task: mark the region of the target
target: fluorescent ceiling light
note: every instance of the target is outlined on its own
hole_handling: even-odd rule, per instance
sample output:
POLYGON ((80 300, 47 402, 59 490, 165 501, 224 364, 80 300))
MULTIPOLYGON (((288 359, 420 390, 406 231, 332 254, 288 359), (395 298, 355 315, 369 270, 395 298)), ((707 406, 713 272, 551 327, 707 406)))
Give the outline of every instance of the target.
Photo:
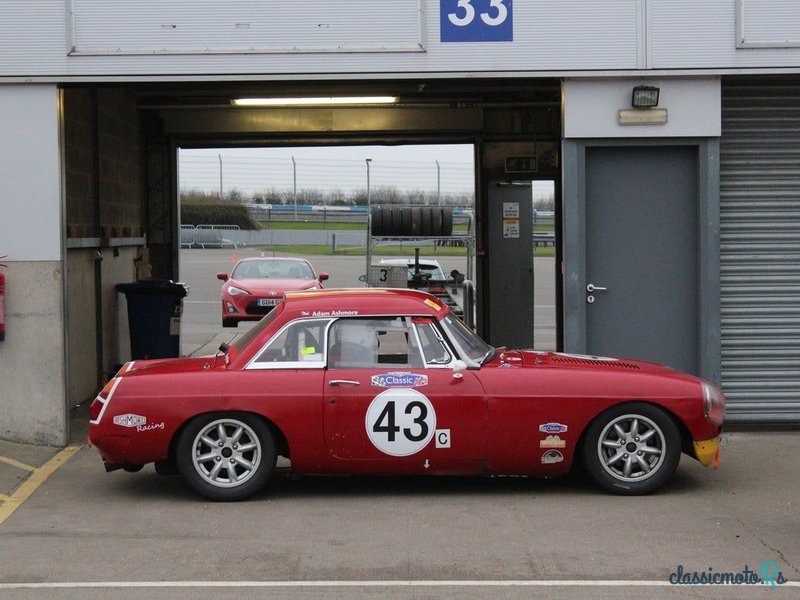
POLYGON ((339 105, 359 105, 382 104, 393 104, 398 102, 398 98, 394 96, 371 96, 357 97, 308 97, 286 98, 242 98, 230 100, 234 106, 316 106, 339 105))

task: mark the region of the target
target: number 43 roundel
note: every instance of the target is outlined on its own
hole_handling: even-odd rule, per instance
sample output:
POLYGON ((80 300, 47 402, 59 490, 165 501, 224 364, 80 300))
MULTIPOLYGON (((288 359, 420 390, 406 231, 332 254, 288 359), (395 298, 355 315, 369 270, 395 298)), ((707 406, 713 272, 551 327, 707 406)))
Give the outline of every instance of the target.
POLYGON ((434 408, 427 397, 415 390, 408 388, 391 388, 374 397, 366 413, 365 424, 368 436, 373 445, 385 454, 400 457, 412 455, 425 448, 432 438, 436 427, 436 417, 434 408))

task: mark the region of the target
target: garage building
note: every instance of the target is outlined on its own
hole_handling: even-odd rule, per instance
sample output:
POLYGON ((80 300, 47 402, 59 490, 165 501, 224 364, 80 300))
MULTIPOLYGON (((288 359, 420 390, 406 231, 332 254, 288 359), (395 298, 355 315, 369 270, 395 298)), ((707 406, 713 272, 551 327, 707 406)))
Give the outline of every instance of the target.
POLYGON ((559 349, 575 353, 631 355, 660 361, 720 383, 729 397, 729 421, 771 423, 800 421, 800 30, 793 0, 591 0, 519 2, 508 0, 380 0, 210 1, 3 0, 0 11, 0 256, 6 255, 5 337, 0 346, 0 439, 59 445, 69 440, 69 408, 91 397, 126 352, 117 327, 117 284, 135 279, 140 264, 149 258, 155 278, 178 279, 177 153, 179 148, 363 144, 466 143, 475 146, 479 331, 493 344, 531 345, 526 328, 514 325, 532 318, 532 277, 495 268, 502 261, 531 259, 530 239, 503 236, 503 205, 520 201, 512 182, 522 179, 555 181, 558 231, 556 257, 559 349), (395 97, 393 104, 296 107, 239 107, 231 102, 239 97, 395 97))

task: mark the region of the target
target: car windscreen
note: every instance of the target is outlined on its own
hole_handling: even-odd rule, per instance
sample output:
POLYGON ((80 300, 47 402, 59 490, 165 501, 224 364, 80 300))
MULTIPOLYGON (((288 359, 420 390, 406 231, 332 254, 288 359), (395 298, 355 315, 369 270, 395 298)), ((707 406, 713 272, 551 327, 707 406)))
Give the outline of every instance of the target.
MULTIPOLYGON (((429 277, 434 280, 443 280, 447 278, 440 267, 436 265, 429 265, 419 264, 419 272, 424 275, 429 277)), ((415 267, 411 264, 408 268, 408 278, 410 281, 415 272, 415 267)))
POLYGON ((239 264, 231 275, 232 279, 270 278, 277 279, 302 279, 306 280, 314 278, 314 274, 308 263, 304 261, 274 260, 265 259, 265 260, 244 261, 239 264))
POLYGON ((233 343, 238 353, 241 353, 273 320, 280 311, 280 304, 276 308, 268 313, 249 330, 240 337, 233 343))
POLYGON ((442 319, 441 323, 449 337, 464 351, 469 359, 478 363, 482 362, 484 358, 491 356, 494 352, 494 348, 485 342, 474 333, 459 319, 450 313, 442 319))

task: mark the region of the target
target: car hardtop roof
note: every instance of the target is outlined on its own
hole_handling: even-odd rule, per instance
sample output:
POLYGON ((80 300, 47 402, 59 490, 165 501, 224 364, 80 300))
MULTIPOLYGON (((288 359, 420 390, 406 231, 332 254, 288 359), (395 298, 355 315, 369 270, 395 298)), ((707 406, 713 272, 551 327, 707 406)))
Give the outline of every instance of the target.
POLYGON ((247 262, 268 260, 271 261, 295 261, 308 262, 305 258, 297 257, 268 257, 263 256, 259 257, 246 257, 239 260, 238 262, 247 262))
MULTIPOLYGON (((407 258, 384 258, 380 259, 380 264, 414 265, 415 260, 412 256, 407 258)), ((440 266, 439 262, 435 259, 425 258, 419 258, 419 265, 433 265, 440 266)))
POLYGON ((440 318, 449 312, 448 306, 427 292, 403 288, 349 288, 290 292, 285 293, 283 315, 299 316, 358 316, 381 315, 428 315, 440 318))

